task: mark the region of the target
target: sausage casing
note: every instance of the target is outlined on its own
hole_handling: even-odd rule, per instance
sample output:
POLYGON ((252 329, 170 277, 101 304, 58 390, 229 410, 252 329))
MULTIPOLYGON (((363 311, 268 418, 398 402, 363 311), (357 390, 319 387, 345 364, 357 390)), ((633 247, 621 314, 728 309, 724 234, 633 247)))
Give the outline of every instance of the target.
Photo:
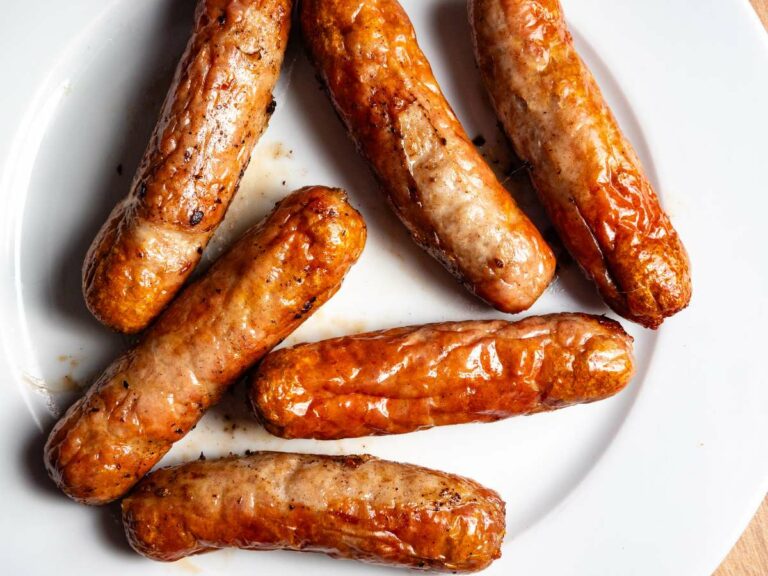
POLYGON ((558 0, 471 0, 469 7, 477 60, 487 89, 497 113, 518 154, 529 163, 532 180, 565 245, 598 288, 603 298, 619 315, 654 329, 669 316, 686 307, 692 295, 688 256, 668 217, 664 212, 632 146, 622 134, 593 77, 574 48, 558 0))
POLYGON ((301 3, 300 16, 304 38, 310 54, 331 95, 332 101, 362 155, 369 161, 395 211, 418 244, 438 260, 472 292, 503 312, 518 312, 529 307, 549 284, 556 264, 551 250, 475 149, 440 90, 428 62, 419 47, 409 19, 397 0, 306 0, 301 3))
POLYGON ((291 0, 200 0, 196 11, 195 28, 177 70, 154 131, 127 197, 117 205, 90 247, 83 268, 83 291, 88 309, 103 323, 122 332, 138 332, 147 326, 173 298, 200 260, 201 254, 224 215, 250 159, 251 153, 273 110, 272 91, 278 77, 288 38, 291 10, 291 0))
POLYGON ((277 351, 267 355, 251 380, 251 404, 269 432, 285 438, 335 439, 370 435, 404 433, 439 425, 494 421, 512 416, 540 412, 603 399, 623 389, 633 374, 632 338, 613 320, 580 314, 555 314, 511 323, 499 320, 448 323, 394 329, 334 339, 277 351))
POLYGON ((294 330, 338 290, 347 271, 358 258, 364 246, 366 231, 362 218, 347 202, 345 192, 317 186, 300 190, 283 200, 263 223, 249 230, 202 278, 185 289, 135 347, 116 360, 81 399, 72 406, 54 428, 45 447, 45 463, 52 478, 67 495, 84 503, 101 504, 122 496, 170 449, 171 445, 192 429, 205 412, 244 371, 294 330))
POLYGON ((237 547, 255 550, 283 549, 322 552, 333 556, 415 568, 463 572, 483 569, 499 556, 505 529, 505 505, 496 493, 469 479, 412 465, 384 461, 368 456, 333 457, 266 452, 250 456, 212 461, 199 461, 151 473, 123 502, 123 520, 130 543, 137 552, 154 559, 169 561, 215 548, 237 547))

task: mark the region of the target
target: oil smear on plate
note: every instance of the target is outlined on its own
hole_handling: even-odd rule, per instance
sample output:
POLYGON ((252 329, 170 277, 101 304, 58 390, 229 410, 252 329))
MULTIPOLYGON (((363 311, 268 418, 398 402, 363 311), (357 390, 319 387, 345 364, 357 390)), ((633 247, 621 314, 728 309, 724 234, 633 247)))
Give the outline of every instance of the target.
POLYGON ((306 173, 296 165, 291 147, 279 141, 262 140, 253 151, 249 166, 244 175, 238 191, 231 204, 223 221, 205 251, 200 270, 204 270, 248 229, 259 222, 273 209, 274 205, 291 192, 294 179, 306 173))
MULTIPOLYGON (((292 150, 282 142, 263 140, 254 150, 249 167, 244 176, 239 189, 223 221, 207 249, 195 275, 199 275, 251 226, 257 223, 270 212, 276 203, 292 190, 292 180, 306 172, 295 165, 292 150)), ((60 417, 65 409, 94 382, 106 365, 95 366, 84 350, 77 354, 61 353, 56 356, 56 369, 43 377, 33 374, 24 373, 22 377, 24 384, 36 394, 42 397, 48 411, 54 419, 60 417)), ((121 349, 126 350, 136 343, 136 338, 126 337, 121 349)), ((121 352, 117 349, 113 359, 117 358, 121 352)))

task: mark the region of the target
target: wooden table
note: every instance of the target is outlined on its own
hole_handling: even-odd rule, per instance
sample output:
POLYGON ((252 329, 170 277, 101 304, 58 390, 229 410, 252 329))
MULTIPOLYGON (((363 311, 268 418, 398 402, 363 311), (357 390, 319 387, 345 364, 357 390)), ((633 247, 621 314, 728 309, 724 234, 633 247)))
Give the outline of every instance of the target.
POLYGON ((758 14, 763 23, 768 30, 768 0, 751 0, 752 5, 758 14))
MULTIPOLYGON (((748 528, 715 573, 714 576, 768 576, 768 497, 767 497, 748 528)), ((750 0, 750 1, 768 31, 768 0, 750 0)))
POLYGON ((713 576, 768 576, 768 498, 766 498, 752 522, 728 556, 713 576))

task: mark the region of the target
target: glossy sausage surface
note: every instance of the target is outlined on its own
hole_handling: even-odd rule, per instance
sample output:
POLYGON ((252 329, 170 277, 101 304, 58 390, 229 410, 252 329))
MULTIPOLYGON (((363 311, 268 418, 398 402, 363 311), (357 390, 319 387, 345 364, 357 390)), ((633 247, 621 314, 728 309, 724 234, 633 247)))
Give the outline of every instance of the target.
POLYGON ((632 338, 613 320, 580 314, 555 314, 511 323, 499 320, 448 323, 401 328, 328 340, 273 352, 265 358, 251 380, 251 404, 269 432, 285 438, 332 439, 407 432, 447 424, 494 421, 516 415, 529 414, 607 398, 624 388, 633 374, 632 338))
POLYGON ((51 477, 68 496, 83 503, 102 504, 124 495, 175 443, 191 430, 205 412, 243 372, 295 329, 338 290, 345 275, 363 249, 367 230, 361 217, 347 202, 345 192, 318 186, 297 191, 283 200, 263 223, 251 229, 197 281, 185 289, 135 347, 116 360, 80 400, 71 407, 51 432, 45 448, 45 463, 51 477))
POLYGON ((558 0, 470 0, 470 17, 478 64, 494 107, 519 156, 529 163, 532 180, 565 245, 599 290, 606 302, 620 315, 652 329, 688 305, 691 293, 688 255, 645 174, 636 153, 622 133, 592 75, 575 50, 558 0))
POLYGON ((338 112, 362 155, 368 160, 395 211, 418 244, 438 260, 472 292, 501 311, 516 312, 527 309, 550 283, 556 262, 549 247, 475 149, 440 90, 428 62, 417 43, 414 31, 404 10, 396 0, 306 0, 301 3, 300 16, 305 43, 338 112))
POLYGON ((151 473, 123 503, 123 520, 130 543, 140 553, 153 559, 169 561, 215 548, 237 547, 255 550, 285 549, 321 552, 334 556, 421 569, 467 572, 483 569, 499 556, 505 529, 505 505, 496 493, 469 479, 412 465, 384 461, 368 456, 319 456, 266 452, 240 458, 196 462, 151 473))
POLYGON ((97 319, 113 329, 128 333, 141 331, 167 306, 197 265, 203 251, 223 217, 245 171, 253 149, 274 108, 271 94, 278 77, 290 28, 291 0, 201 0, 197 6, 194 31, 179 65, 152 136, 127 197, 117 205, 90 247, 83 268, 83 290, 87 306, 97 319))

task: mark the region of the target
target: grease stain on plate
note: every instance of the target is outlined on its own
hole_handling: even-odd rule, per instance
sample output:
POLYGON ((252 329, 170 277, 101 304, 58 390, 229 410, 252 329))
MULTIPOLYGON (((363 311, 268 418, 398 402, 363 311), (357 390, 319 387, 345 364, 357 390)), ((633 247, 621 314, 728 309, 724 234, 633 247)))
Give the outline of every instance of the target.
POLYGON ((214 261, 249 228, 256 224, 272 210, 275 204, 292 191, 294 177, 305 175, 307 171, 296 166, 293 155, 293 150, 280 141, 268 141, 262 140, 253 151, 249 166, 244 175, 238 191, 229 207, 225 218, 218 229, 205 252, 202 264, 204 269, 214 261))
POLYGON ((192 562, 188 559, 184 558, 177 561, 173 563, 173 567, 177 569, 181 572, 189 574, 202 574, 204 570, 192 562))

